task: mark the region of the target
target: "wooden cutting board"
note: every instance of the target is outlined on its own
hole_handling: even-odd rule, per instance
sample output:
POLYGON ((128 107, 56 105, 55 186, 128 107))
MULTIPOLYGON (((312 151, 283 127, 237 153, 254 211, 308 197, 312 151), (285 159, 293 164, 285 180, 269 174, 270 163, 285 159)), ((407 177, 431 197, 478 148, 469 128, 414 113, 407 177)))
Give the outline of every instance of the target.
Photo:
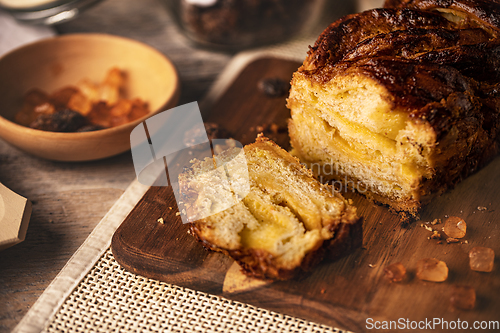
MULTIPOLYGON (((500 264, 496 264, 492 273, 480 273, 469 270, 468 251, 475 246, 487 246, 500 253, 499 231, 500 209, 500 157, 486 167, 460 184, 456 188, 432 202, 422 213, 421 220, 408 226, 402 226, 397 216, 390 213, 386 207, 374 205, 358 194, 347 192, 345 196, 352 199, 363 219, 364 247, 334 262, 324 262, 310 273, 292 280, 267 283, 243 277, 231 259, 219 253, 208 252, 187 233, 187 228, 176 215, 177 207, 171 187, 152 187, 145 195, 115 233, 112 242, 112 250, 117 261, 128 270, 147 277, 221 296, 301 318, 357 332, 373 331, 375 321, 387 321, 415 325, 420 321, 439 319, 449 321, 467 321, 471 328, 474 321, 500 321, 500 264), (433 234, 420 225, 438 218, 444 220, 447 215, 459 216, 465 219, 468 227, 465 242, 450 244, 427 238, 433 234), (437 283, 420 281, 415 275, 416 263, 419 259, 433 257, 446 262, 450 271, 447 282, 437 283), (450 306, 450 293, 453 285, 472 285, 477 291, 477 305, 473 311, 455 310, 450 306), (401 283, 389 283, 384 276, 384 266, 400 261, 408 270, 408 279, 401 283), (163 219, 163 224, 158 222, 159 217, 163 219)), ((261 93, 257 87, 260 80, 267 77, 278 77, 288 81, 299 66, 296 62, 272 58, 262 58, 253 61, 245 67, 211 109, 203 111, 205 121, 214 122, 229 130, 234 138, 245 144, 253 142, 257 134, 256 127, 275 123, 280 127, 284 126, 289 115, 284 97, 270 98, 261 93)), ((288 137, 285 130, 283 133, 265 133, 285 148, 289 148, 288 137)), ((437 224, 430 227, 440 230, 444 224, 437 224)), ((445 331, 439 324, 434 331, 445 331)))

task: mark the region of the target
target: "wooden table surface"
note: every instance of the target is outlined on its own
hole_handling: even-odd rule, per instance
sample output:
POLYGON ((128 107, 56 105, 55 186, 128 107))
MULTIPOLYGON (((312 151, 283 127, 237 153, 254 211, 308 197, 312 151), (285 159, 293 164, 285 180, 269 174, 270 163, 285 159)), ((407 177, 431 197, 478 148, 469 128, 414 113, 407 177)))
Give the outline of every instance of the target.
MULTIPOLYGON (((30 156, 9 145, 0 139, 0 182, 19 194, 30 199, 33 204, 33 211, 25 241, 0 253, 0 332, 8 332, 13 329, 113 204, 135 178, 130 152, 101 161, 82 163, 64 163, 47 161, 30 156)), ((98 32, 124 36, 144 42, 156 48, 168 56, 177 67, 182 85, 181 104, 193 101, 200 101, 210 86, 229 61, 233 55, 195 49, 180 35, 160 1, 150 0, 107 0, 89 9, 76 19, 55 27, 59 33, 98 32)))
MULTIPOLYGON (((0 253, 0 332, 8 332, 13 329, 105 214, 135 178, 130 151, 112 158, 99 161, 82 163, 67 163, 47 161, 30 156, 9 145, 0 138, 0 182, 33 202, 33 211, 25 241, 0 253)), ((55 26, 59 34, 87 32, 107 33, 132 38, 153 46, 170 58, 177 67, 181 82, 181 95, 179 104, 195 101, 201 101, 211 85, 234 55, 196 48, 180 34, 160 0, 106 0, 89 9, 72 21, 55 26)), ((338 11, 331 12, 331 21, 354 10, 354 5, 342 5, 347 8, 342 13, 338 11)))

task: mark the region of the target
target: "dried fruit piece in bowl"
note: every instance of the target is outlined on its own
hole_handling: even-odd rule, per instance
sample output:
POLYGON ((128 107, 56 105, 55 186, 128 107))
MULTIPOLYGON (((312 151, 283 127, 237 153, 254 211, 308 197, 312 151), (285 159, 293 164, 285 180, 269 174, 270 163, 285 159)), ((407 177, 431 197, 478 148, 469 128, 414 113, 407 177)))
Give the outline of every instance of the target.
POLYGON ((95 130, 118 126, 134 121, 146 115, 150 112, 148 103, 138 98, 128 99, 124 97, 124 88, 126 81, 126 73, 113 66, 107 73, 104 80, 100 84, 95 84, 88 79, 83 79, 74 86, 66 86, 56 91, 50 95, 38 89, 30 90, 25 96, 22 109, 16 114, 14 120, 21 125, 37 129, 49 131, 68 132, 95 130), (87 118, 85 121, 73 121, 79 118, 72 114, 68 113, 68 110, 87 118), (60 122, 65 119, 71 122, 65 125, 60 122), (74 126, 81 123, 80 127, 74 126))

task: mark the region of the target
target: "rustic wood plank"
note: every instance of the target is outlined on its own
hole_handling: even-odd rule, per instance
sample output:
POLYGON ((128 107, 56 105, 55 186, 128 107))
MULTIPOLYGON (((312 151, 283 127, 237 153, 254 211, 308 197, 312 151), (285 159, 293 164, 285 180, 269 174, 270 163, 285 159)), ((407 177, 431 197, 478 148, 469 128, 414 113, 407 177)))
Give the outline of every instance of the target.
MULTIPOLYGON (((401 318, 417 321, 441 317, 447 321, 468 320, 471 326, 474 320, 498 320, 500 281, 498 263, 492 273, 473 272, 468 267, 468 251, 474 246, 488 246, 500 253, 499 233, 500 201, 497 189, 500 182, 500 157, 462 183, 454 190, 433 201, 422 213, 422 221, 405 226, 385 207, 374 205, 358 194, 344 191, 345 196, 352 199, 364 221, 364 247, 337 261, 323 263, 310 273, 292 280, 276 282, 240 292, 223 292, 224 279, 234 261, 221 254, 206 251, 187 234, 187 228, 176 214, 177 209, 172 191, 167 187, 152 187, 116 232, 112 242, 113 253, 118 261, 128 269, 145 276, 219 295, 269 309, 338 327, 360 332, 369 331, 366 326, 366 319, 396 321, 401 318), (438 244, 437 240, 428 239, 431 233, 419 225, 437 218, 445 219, 445 215, 463 216, 468 225, 467 244, 438 244), (448 281, 442 283, 422 282, 415 277, 415 266, 418 259, 434 257, 445 261, 450 269, 448 281), (476 289, 478 296, 477 308, 472 311, 452 310, 449 304, 449 294, 453 284, 471 285, 476 289), (389 283, 384 276, 384 267, 399 260, 407 267, 409 277, 404 283, 389 283), (488 210, 477 210, 478 206, 485 206, 488 210), (161 216, 163 224, 157 221, 161 216)), ((272 99, 264 96, 256 87, 260 78, 277 76, 287 79, 298 66, 295 62, 265 58, 257 60, 246 67, 211 110, 205 110, 205 120, 215 122, 231 131, 234 138, 245 144, 253 141, 257 132, 249 128, 271 123, 284 124, 289 115, 285 105, 285 97, 272 99)), ((278 144, 288 147, 288 137, 276 137, 278 144)), ((441 228, 443 224, 432 227, 441 228)))

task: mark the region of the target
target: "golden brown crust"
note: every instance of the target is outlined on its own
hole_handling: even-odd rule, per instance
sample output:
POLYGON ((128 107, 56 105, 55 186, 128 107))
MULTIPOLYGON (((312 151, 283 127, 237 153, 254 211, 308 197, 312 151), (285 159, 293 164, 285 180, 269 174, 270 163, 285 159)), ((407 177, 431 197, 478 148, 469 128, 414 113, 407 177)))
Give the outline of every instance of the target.
POLYGON ((399 30, 422 28, 432 29, 436 27, 447 28, 452 28, 453 24, 438 14, 404 9, 400 10, 399 9, 375 9, 356 14, 346 16, 332 23, 319 37, 314 46, 310 47, 308 54, 301 69, 304 70, 310 70, 334 64, 341 60, 345 54, 362 41, 376 36, 382 33, 387 33, 399 30))
MULTIPOLYGON (((451 30, 440 28, 425 29, 421 28, 413 28, 410 30, 399 30, 386 33, 381 33, 373 37, 365 39, 361 42, 351 48, 342 58, 343 61, 352 61, 361 58, 384 56, 389 56, 406 59, 417 59, 420 55, 439 50, 456 47, 463 45, 476 45, 482 43, 486 43, 493 39, 492 35, 482 29, 476 28, 455 30, 451 30)), ((467 53, 464 49, 463 53, 467 53)))
POLYGON ((205 249, 223 253, 237 261, 245 275, 263 279, 287 280, 292 278, 302 271, 308 271, 322 259, 321 247, 315 249, 307 254, 300 265, 291 269, 280 267, 276 262, 275 257, 266 251, 261 249, 244 248, 233 250, 229 250, 215 245, 211 242, 206 240, 202 235, 200 228, 202 221, 189 224, 191 234, 202 244, 205 249))
POLYGON ((500 26, 500 2, 497 0, 386 0, 384 7, 387 8, 408 8, 426 11, 450 10, 471 21, 479 23, 484 27, 488 27, 494 30, 499 30, 500 26))
POLYGON ((317 247, 308 252, 299 266, 289 269, 281 267, 276 263, 275 257, 266 251, 261 249, 242 248, 234 250, 230 250, 217 246, 203 237, 203 232, 199 229, 203 226, 203 221, 193 223, 189 223, 190 233, 202 244, 205 249, 222 253, 234 259, 241 266, 242 270, 246 275, 262 279, 287 280, 292 278, 303 272, 309 271, 325 258, 329 260, 336 260, 362 246, 362 219, 356 216, 348 221, 334 225, 334 236, 329 240, 317 244, 317 247))

